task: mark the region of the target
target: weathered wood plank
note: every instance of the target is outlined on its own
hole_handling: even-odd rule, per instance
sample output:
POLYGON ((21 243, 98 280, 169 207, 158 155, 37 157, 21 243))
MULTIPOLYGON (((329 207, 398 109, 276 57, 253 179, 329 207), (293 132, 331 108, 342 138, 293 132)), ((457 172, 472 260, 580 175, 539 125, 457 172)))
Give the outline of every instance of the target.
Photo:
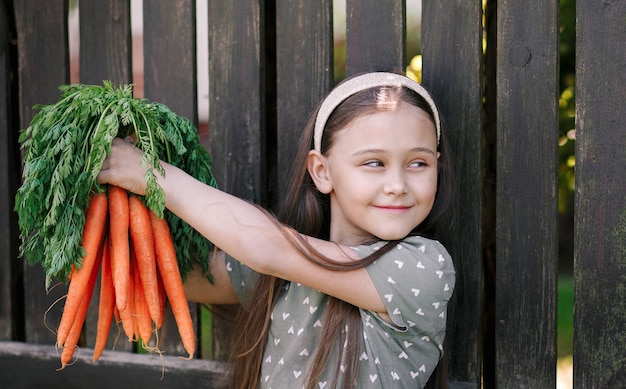
MULTIPOLYGON (((251 0, 236 0, 227 2, 213 1, 208 2, 209 82, 209 150, 213 159, 213 173, 220 188, 243 199, 262 204, 266 196, 266 161, 264 151, 265 134, 262 93, 263 75, 261 64, 263 60, 262 26, 263 22, 260 2, 251 0)), ((214 359, 222 359, 228 356, 230 331, 226 325, 217 324, 213 336, 214 359)))
MULTIPOLYGON (((276 6, 276 121, 276 146, 277 162, 274 166, 274 172, 286 173, 293 164, 295 155, 301 134, 311 113, 319 102, 330 90, 333 82, 332 29, 332 2, 327 0, 311 2, 306 0, 290 1, 278 0, 276 6)), ((281 189, 285 186, 284 177, 278 177, 281 189)))
POLYGON ((370 71, 394 71, 403 73, 406 65, 405 42, 406 29, 405 14, 405 1, 399 0, 380 1, 376 0, 346 0, 346 75, 370 71))
POLYGON ((183 360, 174 356, 137 355, 124 352, 104 352, 97 362, 92 362, 93 350, 86 348, 81 349, 75 364, 66 366, 65 370, 57 371, 60 365, 57 350, 52 346, 45 346, 14 342, 0 342, 0 383, 7 384, 12 388, 36 388, 63 389, 102 388, 135 389, 141 387, 177 389, 190 388, 227 388, 222 379, 224 368, 221 362, 196 360, 183 360))
MULTIPOLYGON (((33 109, 34 104, 50 104, 56 102, 60 96, 59 86, 69 81, 69 51, 67 41, 67 2, 63 0, 54 0, 43 2, 32 0, 14 2, 16 20, 19 70, 18 75, 19 83, 17 101, 19 102, 20 128, 26 128, 36 113, 33 109)), ((25 335, 27 342, 54 344, 54 335, 45 327, 43 319, 44 313, 54 301, 64 294, 63 287, 57 287, 46 295, 45 286, 45 275, 40 265, 32 267, 27 265, 24 258, 24 295, 25 335)), ((54 327, 60 318, 60 311, 54 310, 47 315, 47 323, 54 327)))
POLYGON ((127 84, 132 82, 130 4, 129 0, 81 0, 79 5, 80 53, 80 83, 101 85, 104 80, 109 80, 115 85, 127 84))
POLYGON ((535 0, 526 2, 504 1, 498 3, 498 52, 496 76, 497 92, 497 145, 496 250, 496 308, 495 337, 496 351, 496 387, 554 387, 556 382, 555 362, 556 355, 557 193, 557 181, 558 25, 558 2, 535 0))
POLYGON ((144 32, 143 36, 144 48, 144 83, 145 97, 153 101, 164 103, 174 112, 180 116, 185 117, 197 126, 198 117, 197 98, 196 30, 196 15, 195 0, 152 0, 143 3, 143 10, 144 32))
POLYGON ((480 243, 482 239, 482 193, 483 135, 482 102, 483 92, 481 27, 481 3, 463 0, 425 1, 422 6, 422 19, 427 22, 422 23, 422 82, 434 95, 444 119, 456 170, 456 198, 453 208, 453 231, 441 240, 454 258, 457 275, 457 284, 454 296, 448 310, 448 331, 446 337, 447 370, 449 381, 479 388, 481 380, 481 321, 483 292, 482 287, 482 252, 480 243))
MULTIPOLYGON (((179 116, 187 118, 197 127, 198 123, 196 45, 196 23, 195 2, 191 0, 157 0, 143 3, 144 82, 144 96, 149 100, 163 103, 179 116)), ((167 309, 167 321, 170 325, 164 328, 167 334, 163 333, 159 340, 161 349, 171 355, 186 356, 171 310, 167 309)), ((198 305, 189 304, 195 328, 199 330, 198 319, 198 305)), ((209 355, 211 350, 205 350, 209 355)))
POLYGON ((626 229, 626 118, 624 107, 626 100, 626 22, 626 2, 592 2, 578 1, 577 6, 576 137, 576 179, 575 238, 574 383, 585 388, 611 388, 626 386, 626 229))
POLYGON ((249 0, 237 0, 228 2, 209 2, 209 114, 210 150, 214 160, 216 179, 221 188, 248 200, 259 202, 263 199, 265 190, 263 180, 265 172, 261 151, 264 137, 261 92, 262 82, 261 57, 263 49, 261 39, 261 10, 258 2, 249 0))

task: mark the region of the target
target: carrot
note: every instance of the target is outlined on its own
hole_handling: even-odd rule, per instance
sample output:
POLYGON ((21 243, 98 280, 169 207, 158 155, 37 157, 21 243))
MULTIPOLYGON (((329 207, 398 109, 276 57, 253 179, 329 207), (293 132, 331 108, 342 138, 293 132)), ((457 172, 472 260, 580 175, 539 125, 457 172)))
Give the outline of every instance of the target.
MULTIPOLYGON (((103 250, 101 244, 97 257, 96 262, 87 276, 87 284, 81 297, 78 311, 77 312, 73 323, 64 344, 61 359, 61 367, 57 370, 62 370, 71 361, 76 348, 78 344, 89 305, 101 263, 103 250)), ((80 273, 86 271, 84 267, 75 273, 74 277, 77 278, 80 273)))
POLYGON ((129 201, 130 225, 130 234, 134 250, 136 261, 136 265, 135 269, 138 274, 138 279, 142 283, 142 287, 145 298, 145 302, 151 318, 155 323, 162 323, 163 317, 160 308, 160 297, 158 287, 154 242, 153 234, 148 209, 138 197, 130 196, 129 201))
POLYGON ((129 262, 129 278, 126 290, 127 296, 126 295, 127 303, 125 309, 119 309, 119 313, 123 329, 128 338, 132 342, 137 341, 138 338, 137 333, 137 327, 135 322, 135 318, 134 295, 135 291, 133 269, 129 262))
POLYGON ((117 306, 116 307, 115 305, 113 314, 115 322, 117 329, 117 333, 114 340, 113 349, 115 349, 115 346, 123 328, 121 325, 121 316, 117 306))
POLYGON ((150 211, 150 218, 154 234, 155 247, 157 267, 162 279, 164 288, 172 310, 184 348, 189 354, 189 359, 192 358, 195 352, 195 336, 188 304, 185 294, 176 256, 176 254, 169 227, 166 221, 156 216, 155 212, 150 211))
POLYGON ((111 253, 110 253, 112 277, 114 285, 116 300, 116 304, 119 310, 123 311, 126 307, 128 297, 130 257, 128 232, 129 234, 129 210, 128 195, 125 189, 111 185, 108 187, 109 203, 110 225, 111 253))
POLYGON ((67 337, 74 322, 82 300, 89 282, 90 276, 95 265, 100 259, 99 251, 104 234, 107 218, 107 196, 103 193, 99 193, 92 196, 90 200, 88 208, 85 215, 85 225, 83 230, 82 243, 85 252, 80 269, 73 268, 67 296, 61 320, 57 332, 57 346, 63 347, 67 337))
POLYGON ((99 308, 95 346, 94 344, 93 362, 97 361, 105 348, 115 310, 115 294, 111 276, 110 257, 110 242, 107 236, 104 241, 101 269, 101 278, 100 293, 99 308))
POLYGON ((165 310, 167 298, 165 290, 160 272, 157 272, 158 287, 160 302, 160 306, 159 308, 161 313, 160 318, 161 316, 161 321, 159 322, 155 322, 155 325, 157 329, 161 328, 163 324, 163 319, 165 315, 165 310))
POLYGON ((152 335, 152 323, 145 296, 139 273, 137 270, 137 262, 136 258, 133 258, 133 254, 131 252, 131 259, 134 275, 134 285, 135 291, 134 295, 135 317, 135 322, 137 327, 137 331, 144 345, 147 345, 152 335))

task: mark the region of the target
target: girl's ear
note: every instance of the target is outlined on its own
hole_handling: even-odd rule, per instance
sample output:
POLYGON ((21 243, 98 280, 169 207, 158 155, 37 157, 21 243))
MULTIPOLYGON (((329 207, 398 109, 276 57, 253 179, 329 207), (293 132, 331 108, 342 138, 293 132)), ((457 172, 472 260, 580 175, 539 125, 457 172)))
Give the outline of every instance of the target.
POLYGON ((319 191, 324 194, 329 194, 332 189, 332 185, 328 171, 328 162, 325 156, 324 156, 319 152, 315 150, 311 150, 308 155, 307 168, 308 172, 319 191))

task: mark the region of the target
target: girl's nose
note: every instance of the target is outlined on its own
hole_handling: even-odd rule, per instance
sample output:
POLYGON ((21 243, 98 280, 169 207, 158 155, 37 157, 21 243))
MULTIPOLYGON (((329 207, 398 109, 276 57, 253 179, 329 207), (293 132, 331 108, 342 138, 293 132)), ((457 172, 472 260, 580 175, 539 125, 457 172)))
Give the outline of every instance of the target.
POLYGON ((390 169, 387 174, 384 189, 385 194, 394 195, 401 195, 407 193, 408 189, 405 173, 399 169, 390 169))

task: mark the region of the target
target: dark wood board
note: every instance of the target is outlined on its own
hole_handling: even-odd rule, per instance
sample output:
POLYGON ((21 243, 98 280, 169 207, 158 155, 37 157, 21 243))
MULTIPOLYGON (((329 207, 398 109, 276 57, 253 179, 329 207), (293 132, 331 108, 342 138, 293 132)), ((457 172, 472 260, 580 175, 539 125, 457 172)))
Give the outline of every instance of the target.
POLYGON ((498 4, 496 85, 497 125, 496 227, 495 376, 497 387, 554 387, 556 382, 556 335, 557 217, 558 77, 558 3, 541 1, 519 2, 505 1, 498 4))
POLYGON ((576 186, 574 246, 574 286, 575 290, 574 329, 574 382, 581 387, 614 388, 626 386, 626 278, 626 159, 626 119, 624 108, 626 100, 626 38, 626 3, 607 1, 600 3, 578 1, 577 6, 576 136, 576 186))
POLYGON ((455 198, 452 211, 454 223, 451 232, 442 237, 442 242, 451 253, 455 266, 457 282, 453 299, 448 309, 448 331, 446 337, 446 352, 448 377, 450 381, 480 387, 481 376, 483 276, 482 247, 477 242, 482 242, 483 204, 483 115, 482 104, 484 80, 482 58, 482 27, 480 22, 481 8, 479 3, 461 0, 425 1, 422 6, 422 19, 431 22, 422 24, 422 70, 423 84, 433 95, 439 107, 451 147, 455 169, 455 198))

